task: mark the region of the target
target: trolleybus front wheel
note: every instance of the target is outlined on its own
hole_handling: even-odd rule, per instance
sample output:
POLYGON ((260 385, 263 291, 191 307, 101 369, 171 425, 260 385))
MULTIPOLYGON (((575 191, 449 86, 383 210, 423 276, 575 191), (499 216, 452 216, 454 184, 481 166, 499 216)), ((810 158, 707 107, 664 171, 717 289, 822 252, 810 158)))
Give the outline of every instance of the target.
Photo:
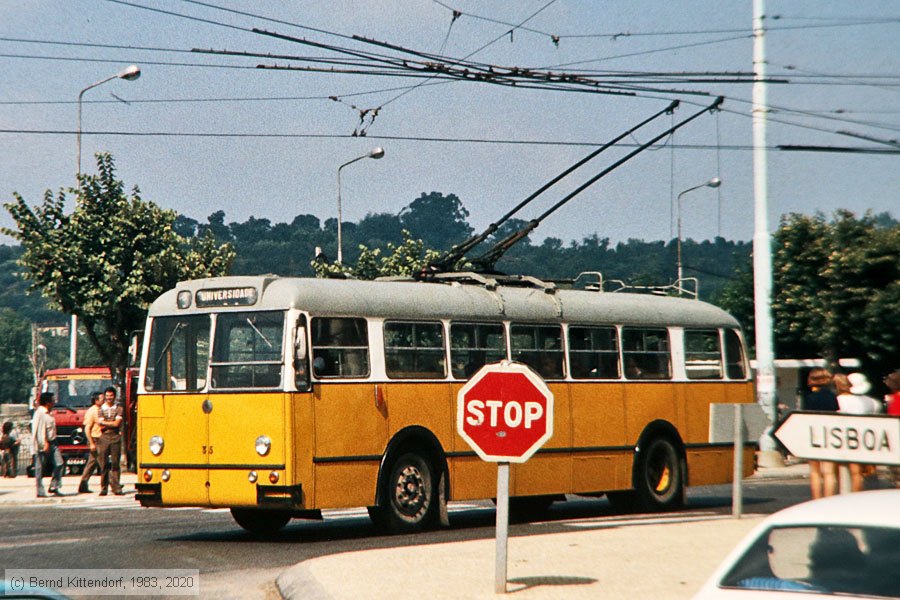
POLYGON ((275 510, 264 510, 249 508, 231 508, 231 514, 238 525, 247 531, 256 535, 271 535, 276 533, 284 527, 292 517, 287 512, 275 510))
POLYGON ((408 452, 401 455, 393 462, 388 475, 384 480, 382 494, 384 505, 376 508, 375 523, 383 524, 393 533, 404 533, 420 531, 430 526, 435 519, 437 500, 433 466, 427 459, 414 452, 408 452))

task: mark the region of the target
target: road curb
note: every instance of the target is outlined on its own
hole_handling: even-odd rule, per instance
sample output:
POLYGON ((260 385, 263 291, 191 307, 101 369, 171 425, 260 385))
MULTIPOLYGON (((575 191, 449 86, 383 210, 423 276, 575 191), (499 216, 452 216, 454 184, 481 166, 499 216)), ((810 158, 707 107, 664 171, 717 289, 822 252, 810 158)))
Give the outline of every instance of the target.
POLYGON ((303 561, 281 573, 275 581, 278 591, 285 600, 335 600, 333 596, 322 586, 303 561))

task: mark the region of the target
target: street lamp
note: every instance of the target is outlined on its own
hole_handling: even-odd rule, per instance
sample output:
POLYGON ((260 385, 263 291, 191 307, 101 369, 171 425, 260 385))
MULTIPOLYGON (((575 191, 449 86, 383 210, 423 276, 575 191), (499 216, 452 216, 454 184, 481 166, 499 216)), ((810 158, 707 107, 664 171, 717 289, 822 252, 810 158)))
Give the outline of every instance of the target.
POLYGON ((337 173, 337 185, 338 189, 337 206, 337 263, 342 265, 342 228, 341 224, 342 220, 341 183, 340 175, 343 168, 361 159, 368 158, 379 159, 383 157, 385 153, 383 147, 376 147, 367 153, 357 157, 339 166, 337 173))
MULTIPOLYGON (((81 168, 82 108, 82 103, 83 95, 89 90, 114 79, 122 79, 128 81, 132 81, 140 77, 141 71, 139 67, 135 65, 131 65, 126 68, 113 75, 96 82, 82 89, 78 95, 77 108, 77 130, 76 134, 77 158, 76 186, 80 186, 79 178, 82 172, 81 168)), ((73 314, 71 318, 70 333, 70 368, 75 368, 77 361, 77 330, 78 326, 77 316, 73 314)))
POLYGON ((140 77, 141 73, 140 68, 134 64, 115 74, 94 83, 81 90, 78 97, 77 110, 77 132, 76 136, 77 152, 77 175, 81 175, 81 147, 82 125, 82 98, 86 91, 99 86, 114 79, 122 79, 128 81, 132 81, 140 77))
POLYGON ((689 192, 705 187, 718 188, 722 183, 720 178, 715 177, 702 184, 689 188, 678 194, 677 201, 677 282, 681 281, 683 276, 682 265, 682 220, 681 216, 682 208, 682 197, 689 192))

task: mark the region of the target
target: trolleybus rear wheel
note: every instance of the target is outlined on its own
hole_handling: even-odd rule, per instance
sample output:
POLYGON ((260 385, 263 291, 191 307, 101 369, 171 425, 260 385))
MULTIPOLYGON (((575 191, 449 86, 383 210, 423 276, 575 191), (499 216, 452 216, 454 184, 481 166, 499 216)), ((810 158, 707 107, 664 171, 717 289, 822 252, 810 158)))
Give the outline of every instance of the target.
POLYGON ((670 439, 663 437, 651 439, 642 452, 636 465, 636 494, 639 507, 644 510, 655 511, 677 508, 683 504, 685 479, 682 459, 670 439))
POLYGON ((291 518, 290 514, 284 511, 272 510, 264 510, 249 508, 232 508, 231 513, 235 521, 245 530, 256 535, 268 535, 275 534, 285 526, 291 518))

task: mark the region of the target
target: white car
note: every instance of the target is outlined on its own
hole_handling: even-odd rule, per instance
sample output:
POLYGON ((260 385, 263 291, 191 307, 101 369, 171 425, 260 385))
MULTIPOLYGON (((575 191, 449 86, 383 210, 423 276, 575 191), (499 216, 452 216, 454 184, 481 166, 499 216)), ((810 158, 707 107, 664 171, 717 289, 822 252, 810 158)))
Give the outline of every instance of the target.
POLYGON ((730 554, 696 595, 693 600, 762 598, 803 600, 815 598, 855 597, 870 598, 900 598, 900 489, 861 492, 830 497, 793 506, 771 515, 750 532, 730 554))

